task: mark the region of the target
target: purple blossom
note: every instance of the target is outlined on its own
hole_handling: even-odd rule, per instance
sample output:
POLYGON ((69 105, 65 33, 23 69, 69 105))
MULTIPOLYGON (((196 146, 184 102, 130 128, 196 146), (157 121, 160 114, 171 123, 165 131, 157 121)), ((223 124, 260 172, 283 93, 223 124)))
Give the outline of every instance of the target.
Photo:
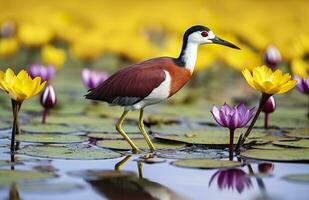
POLYGON ((86 68, 82 70, 82 80, 84 85, 87 89, 91 89, 95 88, 102 83, 107 79, 108 79, 109 75, 105 72, 104 71, 92 70, 86 68))
POLYGON ((213 116, 217 123, 223 127, 225 127, 231 129, 241 128, 245 126, 251 119, 253 116, 255 108, 247 109, 245 105, 242 103, 239 104, 233 108, 229 106, 229 105, 225 103, 219 110, 215 105, 212 109, 211 112, 213 116))
POLYGON ((30 65, 27 71, 31 77, 31 78, 40 77, 41 77, 42 82, 46 81, 50 81, 54 76, 56 72, 55 68, 54 67, 50 65, 51 66, 46 66, 39 64, 32 64, 34 65, 30 65))
POLYGON ((55 91, 52 85, 47 85, 42 94, 41 95, 41 105, 46 109, 47 109, 51 108, 55 106, 57 102, 56 95, 55 91))
POLYGON ((209 182, 209 186, 216 182, 216 183, 220 190, 225 189, 230 189, 235 190, 235 189, 239 192, 237 193, 241 193, 245 190, 243 189, 248 189, 252 187, 252 184, 250 179, 246 173, 243 170, 235 168, 231 168, 233 169, 229 169, 221 170, 217 171, 211 178, 209 182))
POLYGON ((294 75, 294 79, 298 81, 297 85, 296 86, 296 87, 300 92, 305 94, 309 94, 309 78, 302 78, 295 76, 294 75))
POLYGON ((264 163, 262 163, 258 164, 258 169, 259 173, 269 175, 270 173, 271 175, 274 170, 274 164, 266 162, 264 163))
POLYGON ((267 101, 262 110, 262 112, 266 113, 270 113, 274 112, 276 108, 276 104, 275 100, 273 96, 271 96, 267 101))
POLYGON ((264 57, 264 62, 268 67, 273 68, 277 68, 281 61, 281 55, 279 51, 274 45, 269 45, 271 46, 268 46, 265 52, 264 57))

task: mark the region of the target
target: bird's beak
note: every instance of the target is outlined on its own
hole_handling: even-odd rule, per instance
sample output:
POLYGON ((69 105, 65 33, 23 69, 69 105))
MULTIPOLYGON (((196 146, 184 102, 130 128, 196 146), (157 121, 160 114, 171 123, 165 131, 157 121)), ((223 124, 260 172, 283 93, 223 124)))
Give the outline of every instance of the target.
POLYGON ((230 47, 236 49, 240 49, 240 48, 233 44, 218 37, 214 37, 216 38, 210 39, 214 44, 218 44, 230 47))

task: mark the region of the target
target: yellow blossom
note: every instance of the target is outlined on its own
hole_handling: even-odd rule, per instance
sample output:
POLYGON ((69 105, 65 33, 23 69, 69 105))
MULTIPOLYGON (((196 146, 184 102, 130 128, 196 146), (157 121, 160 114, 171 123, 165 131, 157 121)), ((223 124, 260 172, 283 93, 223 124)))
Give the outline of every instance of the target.
POLYGON ((279 94, 284 93, 294 88, 297 83, 297 81, 293 80, 291 80, 291 75, 287 73, 282 75, 282 71, 278 69, 274 72, 269 68, 263 65, 263 66, 253 68, 252 72, 250 72, 246 67, 242 72, 242 73, 246 80, 249 85, 253 88, 264 93, 269 94, 279 94))
POLYGON ((293 74, 303 78, 307 78, 309 75, 309 64, 305 62, 305 61, 300 58, 295 58, 297 59, 293 59, 291 63, 291 69, 293 74))
POLYGON ((52 33, 51 29, 46 26, 29 24, 25 24, 21 26, 20 27, 18 33, 19 40, 24 44, 29 47, 39 47, 46 44, 51 40, 53 36, 53 31, 52 33))
POLYGON ((8 94, 11 98, 12 99, 18 102, 22 102, 27 99, 28 99, 37 94, 42 90, 45 85, 45 82, 41 83, 41 78, 39 77, 32 79, 25 70, 21 70, 16 76, 12 69, 9 68, 4 72, 0 70, 0 89, 8 93, 8 94))
POLYGON ((4 39, 0 39, 0 57, 8 57, 13 56, 16 52, 18 48, 18 44, 16 39, 14 38, 2 38, 4 39))
POLYGON ((60 69, 63 65, 66 59, 66 54, 64 50, 63 49, 54 47, 50 45, 46 45, 48 46, 44 46, 41 53, 42 59, 43 62, 48 65, 53 65, 56 69, 60 69))

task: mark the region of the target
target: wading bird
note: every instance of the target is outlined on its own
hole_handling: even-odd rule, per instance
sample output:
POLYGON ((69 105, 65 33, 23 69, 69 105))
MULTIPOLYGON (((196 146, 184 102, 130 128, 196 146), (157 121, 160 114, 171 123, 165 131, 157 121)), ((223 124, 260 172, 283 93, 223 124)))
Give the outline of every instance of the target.
POLYGON ((138 126, 146 141, 151 150, 155 150, 155 147, 151 141, 144 127, 143 120, 144 107, 159 103, 169 98, 182 88, 189 80, 193 72, 197 57, 197 52, 199 45, 206 44, 219 44, 233 48, 240 49, 236 45, 216 37, 210 29, 204 26, 197 25, 188 29, 184 34, 182 48, 178 58, 168 57, 162 57, 154 58, 135 64, 130 65, 120 70, 111 76, 105 81, 95 88, 89 91, 85 96, 88 99, 102 101, 104 101, 111 105, 115 105, 124 107, 124 111, 116 124, 116 129, 127 141, 131 146, 133 151, 137 152, 139 149, 128 136, 125 132, 122 127, 123 122, 127 114, 131 110, 140 110, 140 114, 138 122, 138 126))

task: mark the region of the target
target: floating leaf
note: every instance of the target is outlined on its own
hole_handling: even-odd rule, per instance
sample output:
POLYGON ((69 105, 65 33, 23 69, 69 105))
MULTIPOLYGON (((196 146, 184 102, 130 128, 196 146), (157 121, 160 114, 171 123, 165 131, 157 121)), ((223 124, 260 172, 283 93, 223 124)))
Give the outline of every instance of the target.
POLYGON ((173 159, 220 159, 225 158, 227 157, 227 153, 224 151, 220 149, 186 149, 184 150, 163 150, 159 152, 156 153, 157 156, 162 158, 173 159))
POLYGON ((267 143, 277 141, 290 141, 297 140, 297 138, 289 137, 281 136, 269 135, 265 135, 267 136, 260 137, 255 139, 256 143, 267 143))
POLYGON ((74 147, 54 146, 26 146, 26 147, 20 150, 19 153, 23 153, 32 156, 51 158, 66 159, 88 160, 95 159, 103 159, 116 158, 121 156, 121 154, 108 150, 97 149, 89 148, 74 147))
POLYGON ((127 177, 131 176, 134 177, 136 176, 135 173, 128 171, 124 171, 106 170, 82 170, 80 171, 73 171, 68 173, 69 175, 74 176, 86 178, 91 178, 91 179, 95 178, 99 179, 106 178, 127 177))
MULTIPOLYGON (((112 122, 108 124, 104 123, 103 123, 96 125, 82 125, 76 126, 79 130, 87 132, 94 132, 101 133, 114 132, 116 131, 115 126, 115 122, 112 122)), ((123 127, 123 128, 126 132, 127 133, 136 133, 140 132, 137 126, 137 125, 128 124, 124 124, 123 127)))
POLYGON ((256 159, 263 160, 275 161, 298 162, 308 162, 309 160, 309 149, 293 149, 273 150, 264 150, 256 149, 253 149, 242 152, 241 155, 242 156, 246 158, 256 159))
MULTIPOLYGON (((228 130, 222 129, 208 129, 206 130, 194 131, 190 132, 190 137, 188 134, 184 135, 155 135, 155 138, 165 140, 173 141, 182 142, 190 144, 194 144, 215 145, 228 145, 229 143, 229 135, 228 130)), ((254 130, 248 138, 256 138, 260 137, 265 136, 265 133, 259 132, 254 130)), ((241 133, 240 131, 239 131, 235 133, 234 142, 235 143, 237 143, 238 139, 238 138, 241 133)), ((249 139, 247 142, 251 142, 249 139)))
POLYGON ((309 181, 309 174, 291 174, 293 175, 289 175, 282 177, 284 180, 295 182, 300 183, 307 183, 308 185, 309 181))
POLYGON ((32 181, 39 180, 43 179, 50 178, 54 177, 55 175, 51 173, 43 173, 30 171, 22 170, 0 170, 0 187, 6 186, 10 186, 12 183, 22 181, 32 181))
MULTIPOLYGON (((87 138, 88 137, 94 138, 107 140, 120 139, 124 139, 123 136, 118 133, 91 133, 87 134, 87 138)), ((128 136, 132 139, 140 139, 144 138, 142 134, 140 133, 137 134, 131 133, 128 132, 128 136)))
POLYGON ((88 141, 88 138, 84 136, 72 135, 51 134, 50 134, 21 134, 16 136, 16 140, 18 141, 25 142, 44 143, 76 143, 81 142, 88 141))
POLYGON ((271 144, 264 144, 262 145, 255 145, 251 146, 251 148, 258 149, 272 150, 276 150, 287 149, 285 148, 271 144))
POLYGON ((172 162, 172 166, 173 165, 180 167, 194 168, 207 169, 227 168, 243 166, 242 165, 242 163, 225 160, 221 160, 205 159, 189 159, 187 160, 179 160, 172 162))
POLYGON ((50 193, 65 193, 83 189, 83 186, 78 184, 68 183, 44 183, 46 184, 38 183, 30 183, 32 184, 26 183, 28 184, 19 184, 17 189, 28 192, 41 193, 47 194, 50 193))
POLYGON ((309 139, 301 139, 303 140, 293 141, 279 141, 273 142, 273 144, 281 146, 291 147, 302 148, 309 148, 309 139))
POLYGON ((305 139, 309 139, 309 128, 298 128, 300 129, 296 129, 292 131, 290 133, 284 134, 289 137, 293 137, 305 139))
MULTIPOLYGON (((126 140, 103 140, 97 142, 97 146, 114 149, 123 150, 128 150, 132 149, 132 148, 126 140)), ((170 149, 181 148, 185 146, 184 144, 180 143, 172 143, 162 142, 155 140, 152 141, 156 148, 161 149, 170 149)), ((141 149, 149 149, 149 147, 148 145, 144 139, 132 139, 133 141, 136 145, 138 147, 141 149)))
POLYGON ((74 128, 63 125, 55 124, 27 124, 21 126, 21 130, 24 132, 31 133, 71 133, 78 132, 78 130, 74 129, 74 128))

